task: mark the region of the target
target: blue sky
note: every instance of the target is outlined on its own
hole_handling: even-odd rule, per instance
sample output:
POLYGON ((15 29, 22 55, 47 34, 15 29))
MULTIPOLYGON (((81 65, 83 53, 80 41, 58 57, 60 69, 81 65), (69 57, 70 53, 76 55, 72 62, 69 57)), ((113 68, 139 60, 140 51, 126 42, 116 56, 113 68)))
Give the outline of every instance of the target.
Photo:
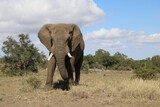
POLYGON ((115 27, 128 30, 133 30, 137 32, 142 31, 144 31, 149 34, 151 33, 160 32, 159 28, 160 26, 160 6, 159 8, 160 1, 158 0, 117 0, 95 0, 96 4, 102 9, 103 9, 106 14, 105 20, 105 24, 104 22, 101 27, 103 27, 110 28, 115 27))
MULTIPOLYGON (((99 7, 104 11, 106 15, 105 17, 105 21, 101 24, 95 27, 84 29, 84 32, 87 33, 87 32, 103 28, 108 29, 116 28, 123 29, 129 31, 140 32, 144 32, 147 36, 156 33, 160 33, 160 29, 159 31, 160 25, 160 5, 159 7, 160 1, 158 0, 113 0, 94 0, 98 7, 99 7)), ((108 51, 112 54, 113 54, 117 51, 121 52, 125 54, 129 57, 135 59, 143 59, 147 57, 151 57, 154 55, 160 54, 160 44, 156 43, 157 44, 140 44, 144 46, 143 47, 139 46, 139 47, 134 46, 129 43, 124 43, 124 44, 126 47, 122 49, 104 49, 108 51), (156 48, 154 47, 155 45, 156 47, 156 48)), ((92 52, 87 52, 93 54, 94 52, 90 51, 92 52)), ((88 50, 89 49, 85 50, 88 51, 88 50)))
MULTIPOLYGON (((85 55, 90 54, 94 54, 97 49, 101 48, 111 53, 111 55, 118 51, 125 54, 130 58, 136 59, 144 59, 156 55, 160 55, 160 5, 159 7, 160 1, 158 0, 53 0, 22 0, 24 1, 18 0, 11 1, 5 0, 1 0, 0 3, 0 48, 3 42, 7 36, 11 36, 14 38, 21 33, 28 33, 32 41, 40 50, 45 52, 47 56, 48 54, 47 49, 42 45, 37 37, 37 34, 41 26, 47 23, 76 23, 80 28, 83 34, 85 41, 86 46, 85 49, 85 55)), ((0 56, 5 55, 0 49, 0 56)))

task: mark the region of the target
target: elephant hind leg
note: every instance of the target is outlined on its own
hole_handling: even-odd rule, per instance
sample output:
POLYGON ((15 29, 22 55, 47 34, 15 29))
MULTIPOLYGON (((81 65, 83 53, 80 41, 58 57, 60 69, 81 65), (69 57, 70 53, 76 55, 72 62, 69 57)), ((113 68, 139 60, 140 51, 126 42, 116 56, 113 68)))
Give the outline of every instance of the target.
POLYGON ((78 85, 80 80, 80 70, 82 65, 83 59, 83 55, 79 60, 75 66, 75 85, 78 85))
POLYGON ((46 84, 47 86, 51 86, 52 88, 53 82, 53 76, 55 71, 56 65, 55 57, 52 57, 48 62, 48 68, 47 79, 46 84))

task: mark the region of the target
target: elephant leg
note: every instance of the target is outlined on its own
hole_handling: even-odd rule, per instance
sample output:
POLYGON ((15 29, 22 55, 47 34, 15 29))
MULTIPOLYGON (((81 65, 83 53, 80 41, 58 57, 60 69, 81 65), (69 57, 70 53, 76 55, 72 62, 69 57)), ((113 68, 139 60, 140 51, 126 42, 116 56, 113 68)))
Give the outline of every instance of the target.
POLYGON ((48 86, 52 86, 53 84, 53 77, 55 70, 56 64, 55 57, 52 57, 48 62, 48 69, 47 78, 46 85, 48 86))
POLYGON ((79 60, 75 66, 75 85, 78 85, 80 80, 80 70, 82 65, 83 59, 83 55, 79 60))
POLYGON ((69 79, 69 83, 71 86, 74 82, 73 76, 74 66, 74 58, 72 56, 71 60, 69 57, 68 69, 69 79))

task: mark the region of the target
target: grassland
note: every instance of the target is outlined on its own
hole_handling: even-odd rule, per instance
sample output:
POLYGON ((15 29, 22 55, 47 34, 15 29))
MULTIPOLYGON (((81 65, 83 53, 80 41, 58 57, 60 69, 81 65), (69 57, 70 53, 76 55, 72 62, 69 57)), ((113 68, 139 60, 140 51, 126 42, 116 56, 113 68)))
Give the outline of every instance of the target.
POLYGON ((94 72, 87 74, 81 74, 81 78, 80 85, 76 86, 72 86, 71 90, 67 91, 62 90, 63 83, 61 78, 58 72, 55 73, 54 78, 55 87, 53 89, 49 89, 45 86, 46 74, 47 74, 46 70, 41 70, 36 74, 31 74, 19 77, 7 77, 0 74, 0 107, 136 107, 134 106, 141 107, 158 107, 160 104, 160 80, 146 80, 146 81, 138 79, 131 79, 134 73, 125 71, 121 72, 115 71, 106 71, 94 72), (37 86, 28 85, 28 81, 32 78, 37 78, 38 84, 33 84, 37 86))

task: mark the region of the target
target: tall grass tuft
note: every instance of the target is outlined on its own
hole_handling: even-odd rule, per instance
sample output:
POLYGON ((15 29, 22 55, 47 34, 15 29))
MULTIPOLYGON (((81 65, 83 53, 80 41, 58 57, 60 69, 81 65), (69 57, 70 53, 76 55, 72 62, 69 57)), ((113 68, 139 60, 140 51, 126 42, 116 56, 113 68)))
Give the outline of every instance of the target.
POLYGON ((145 80, 145 81, 141 79, 133 79, 135 80, 127 81, 123 81, 123 83, 121 83, 121 87, 123 87, 123 88, 120 93, 121 93, 121 97, 124 98, 128 99, 129 98, 139 99, 152 100, 156 100, 160 99, 160 83, 157 81, 149 80, 145 80))
POLYGON ((30 77, 30 78, 26 80, 29 85, 34 89, 36 89, 40 87, 41 83, 41 81, 35 77, 30 77))
POLYGON ((39 79, 34 76, 30 77, 26 80, 22 82, 23 86, 20 90, 24 92, 29 92, 39 88, 42 83, 39 79))

